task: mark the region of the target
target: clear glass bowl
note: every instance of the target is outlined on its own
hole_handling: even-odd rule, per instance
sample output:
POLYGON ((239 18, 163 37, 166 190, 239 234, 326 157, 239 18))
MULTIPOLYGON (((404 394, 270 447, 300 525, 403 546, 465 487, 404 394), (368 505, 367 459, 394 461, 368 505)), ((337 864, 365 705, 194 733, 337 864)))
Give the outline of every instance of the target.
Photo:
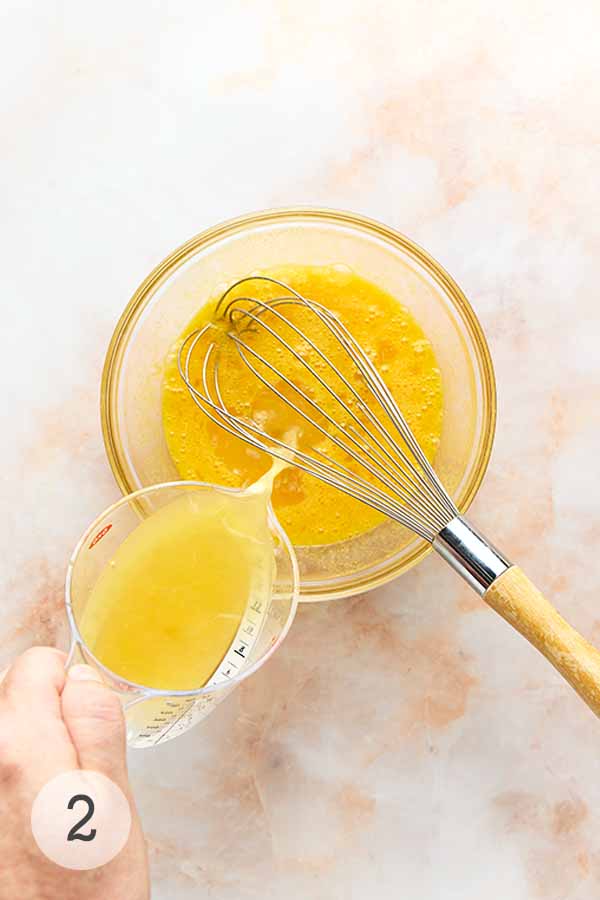
MULTIPOLYGON (((482 480, 492 448, 496 414, 495 382, 492 363, 483 331, 463 292, 445 270, 422 249, 390 227, 354 214, 318 208, 295 208, 257 212, 226 222, 197 235, 168 256, 139 286, 118 322, 106 356, 101 395, 101 410, 104 438, 110 465, 124 494, 148 485, 178 479, 163 436, 161 413, 161 389, 165 357, 171 345, 197 311, 218 289, 258 269, 285 264, 344 264, 399 298, 412 312, 433 344, 442 374, 444 394, 444 425, 435 466, 461 513, 468 508, 482 480)), ((340 543, 321 547, 295 547, 300 568, 301 600, 324 600, 356 594, 390 581, 423 558, 430 546, 390 520, 368 533, 340 543)))

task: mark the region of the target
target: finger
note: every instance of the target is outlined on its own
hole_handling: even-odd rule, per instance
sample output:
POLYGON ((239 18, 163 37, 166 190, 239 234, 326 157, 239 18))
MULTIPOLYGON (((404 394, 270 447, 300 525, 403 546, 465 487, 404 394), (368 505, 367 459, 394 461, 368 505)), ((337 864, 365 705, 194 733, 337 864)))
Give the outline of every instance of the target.
POLYGON ((65 654, 52 648, 36 647, 28 650, 15 660, 6 671, 0 686, 0 727, 3 739, 0 754, 5 763, 12 758, 29 771, 33 782, 42 784, 58 772, 77 766, 77 757, 63 719, 60 697, 65 681, 65 654))
POLYGON ((30 715, 34 716, 42 714, 45 718, 52 717, 61 717, 60 695, 63 689, 66 677, 65 668, 66 655, 60 651, 49 647, 34 647, 27 650, 13 662, 6 672, 0 684, 0 692, 15 706, 26 704, 30 715))
POLYGON ((126 731, 124 715, 120 701, 116 694, 102 682, 98 672, 86 665, 77 665, 70 668, 61 699, 63 718, 78 756, 80 768, 96 770, 114 780, 125 789, 127 785, 126 746, 126 731))

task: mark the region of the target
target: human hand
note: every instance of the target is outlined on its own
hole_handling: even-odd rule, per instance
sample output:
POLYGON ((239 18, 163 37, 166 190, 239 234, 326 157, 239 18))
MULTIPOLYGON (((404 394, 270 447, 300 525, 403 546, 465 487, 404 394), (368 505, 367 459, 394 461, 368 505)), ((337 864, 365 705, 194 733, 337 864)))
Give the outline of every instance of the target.
POLYGON ((87 666, 75 666, 65 672, 65 654, 52 648, 38 647, 27 651, 14 662, 0 682, 0 793, 3 807, 0 819, 0 900, 105 900, 148 900, 150 893, 147 857, 142 828, 129 787, 126 763, 124 718, 119 698, 100 681, 94 670, 87 666), (81 871, 61 867, 46 857, 35 843, 31 828, 31 806, 41 788, 60 773, 78 769, 94 770, 106 776, 119 786, 129 801, 132 819, 131 831, 124 847, 114 859, 99 868, 81 871))

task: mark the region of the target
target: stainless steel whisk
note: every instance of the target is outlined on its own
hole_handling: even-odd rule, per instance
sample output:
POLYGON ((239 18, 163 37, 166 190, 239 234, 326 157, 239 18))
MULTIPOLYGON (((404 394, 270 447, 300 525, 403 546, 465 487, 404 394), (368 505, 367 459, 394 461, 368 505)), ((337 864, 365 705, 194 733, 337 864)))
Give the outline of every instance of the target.
POLYGON ((193 400, 206 415, 231 434, 341 490, 412 530, 427 541, 487 602, 541 652, 582 697, 596 715, 600 716, 600 654, 559 615, 525 575, 461 516, 419 444, 377 368, 338 317, 322 305, 305 297, 282 282, 265 276, 253 276, 234 283, 221 297, 216 311, 228 327, 219 330, 219 340, 211 323, 187 336, 179 352, 179 372, 193 400), (228 376, 219 367, 221 340, 232 341, 246 370, 298 414, 298 429, 304 422, 343 453, 344 463, 321 446, 299 447, 292 436, 278 437, 267 432, 260 423, 233 413, 224 401, 220 379, 228 376), (314 318, 315 330, 333 338, 349 368, 344 370, 318 343, 314 335, 295 324, 289 314, 299 307, 307 318, 314 318), (234 290, 257 281, 267 282, 282 291, 265 301, 251 296, 230 296, 234 290), (309 381, 306 388, 302 379, 287 376, 278 362, 284 354, 309 381), (275 349, 271 358, 251 343, 260 328, 275 349), (321 388, 330 402, 326 407, 319 403, 310 389, 310 380, 321 388), (191 363, 197 357, 201 361, 199 381, 191 375, 191 363))

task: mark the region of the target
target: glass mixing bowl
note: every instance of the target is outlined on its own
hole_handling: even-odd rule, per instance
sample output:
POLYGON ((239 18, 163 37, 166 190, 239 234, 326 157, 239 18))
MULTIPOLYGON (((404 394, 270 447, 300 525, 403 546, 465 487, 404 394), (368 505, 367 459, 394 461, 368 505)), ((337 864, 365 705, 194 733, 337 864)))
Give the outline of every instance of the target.
MULTIPOLYGON (((201 233, 173 252, 148 275, 131 299, 117 325, 106 356, 101 393, 102 426, 110 466, 124 494, 150 485, 179 478, 169 455, 162 428, 161 391, 164 362, 168 350, 202 304, 227 284, 256 270, 286 264, 344 264, 397 297, 411 310, 433 345, 441 371, 444 394, 444 423, 435 467, 461 513, 467 510, 484 476, 491 450, 495 426, 496 405, 493 367, 483 331, 463 292, 445 270, 421 248, 389 227, 357 215, 325 209, 297 208, 259 212, 228 221, 201 233)), ((301 600, 323 600, 352 595, 375 587, 394 578, 422 559, 431 546, 390 520, 367 533, 339 543, 320 547, 295 547, 300 569, 301 600)))

